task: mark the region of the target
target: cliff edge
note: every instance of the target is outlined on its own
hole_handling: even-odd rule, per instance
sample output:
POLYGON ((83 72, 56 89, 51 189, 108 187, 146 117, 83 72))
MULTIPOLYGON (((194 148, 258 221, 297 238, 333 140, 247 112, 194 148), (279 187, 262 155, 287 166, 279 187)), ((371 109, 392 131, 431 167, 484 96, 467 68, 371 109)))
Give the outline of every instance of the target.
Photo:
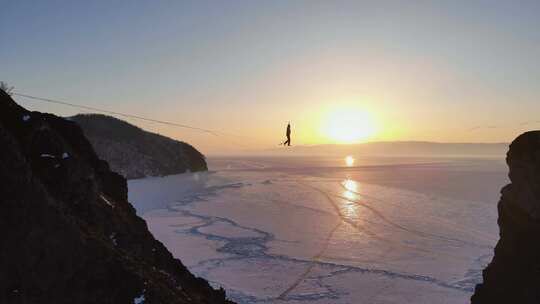
POLYGON ((0 303, 183 303, 227 303, 224 290, 213 290, 205 280, 196 277, 158 241, 151 235, 144 220, 136 216, 134 209, 127 200, 126 179, 111 171, 106 161, 100 160, 76 123, 48 114, 30 112, 16 104, 9 95, 0 90, 0 303))
POLYGON ((514 303, 527 304, 540 303, 540 131, 531 131, 521 135, 512 142, 506 159, 509 167, 509 176, 511 183, 505 186, 501 191, 502 196, 498 204, 500 238, 495 249, 495 254, 491 262, 483 272, 483 283, 477 285, 471 303, 475 304, 514 303))

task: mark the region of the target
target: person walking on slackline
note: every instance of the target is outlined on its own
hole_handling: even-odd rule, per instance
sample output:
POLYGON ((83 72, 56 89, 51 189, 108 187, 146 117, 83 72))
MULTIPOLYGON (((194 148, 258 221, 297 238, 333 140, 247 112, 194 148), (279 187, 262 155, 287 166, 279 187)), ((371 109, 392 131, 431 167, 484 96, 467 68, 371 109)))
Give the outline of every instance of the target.
POLYGON ((290 122, 289 122, 286 129, 286 136, 287 140, 281 144, 289 146, 291 145, 291 139, 290 137, 291 133, 291 129, 290 122))

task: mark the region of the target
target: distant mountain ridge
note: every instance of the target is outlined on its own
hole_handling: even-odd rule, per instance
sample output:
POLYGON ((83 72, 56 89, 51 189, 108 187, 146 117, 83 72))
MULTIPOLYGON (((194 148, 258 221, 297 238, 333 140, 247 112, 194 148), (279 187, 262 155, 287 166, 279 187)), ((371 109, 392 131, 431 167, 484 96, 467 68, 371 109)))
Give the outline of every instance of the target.
POLYGON ((107 161, 110 165, 111 169, 129 179, 140 178, 148 176, 161 176, 181 173, 207 170, 205 156, 189 144, 143 130, 127 122, 113 117, 100 114, 79 114, 68 118, 79 125, 91 143, 99 157, 107 161))
MULTIPOLYGON (((296 146, 286 150, 298 154, 320 155, 347 154, 373 156, 485 156, 502 157, 505 155, 508 145, 507 143, 444 143, 420 141, 397 141, 395 142, 386 141, 382 142, 371 142, 356 144, 329 144, 306 146, 296 146)), ((275 149, 268 151, 274 153, 283 151, 283 149, 275 149)))

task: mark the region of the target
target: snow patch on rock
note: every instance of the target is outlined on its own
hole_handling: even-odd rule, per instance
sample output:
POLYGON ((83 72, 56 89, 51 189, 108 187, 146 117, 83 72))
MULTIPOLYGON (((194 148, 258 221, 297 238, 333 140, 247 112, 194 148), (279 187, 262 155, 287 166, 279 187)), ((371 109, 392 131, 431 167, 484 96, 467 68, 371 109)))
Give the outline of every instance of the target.
POLYGON ((134 298, 133 303, 134 304, 141 304, 145 303, 145 299, 144 292, 143 290, 143 294, 142 294, 138 297, 134 298))

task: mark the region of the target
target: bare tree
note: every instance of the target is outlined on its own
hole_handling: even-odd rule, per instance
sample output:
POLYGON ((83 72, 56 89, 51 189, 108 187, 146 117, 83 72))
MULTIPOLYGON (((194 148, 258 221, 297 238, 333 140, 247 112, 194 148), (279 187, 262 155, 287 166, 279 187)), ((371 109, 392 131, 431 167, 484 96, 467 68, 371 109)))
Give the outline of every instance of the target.
POLYGON ((10 86, 6 83, 8 82, 0 81, 0 90, 1 90, 10 95, 11 95, 14 88, 13 86, 10 86))

